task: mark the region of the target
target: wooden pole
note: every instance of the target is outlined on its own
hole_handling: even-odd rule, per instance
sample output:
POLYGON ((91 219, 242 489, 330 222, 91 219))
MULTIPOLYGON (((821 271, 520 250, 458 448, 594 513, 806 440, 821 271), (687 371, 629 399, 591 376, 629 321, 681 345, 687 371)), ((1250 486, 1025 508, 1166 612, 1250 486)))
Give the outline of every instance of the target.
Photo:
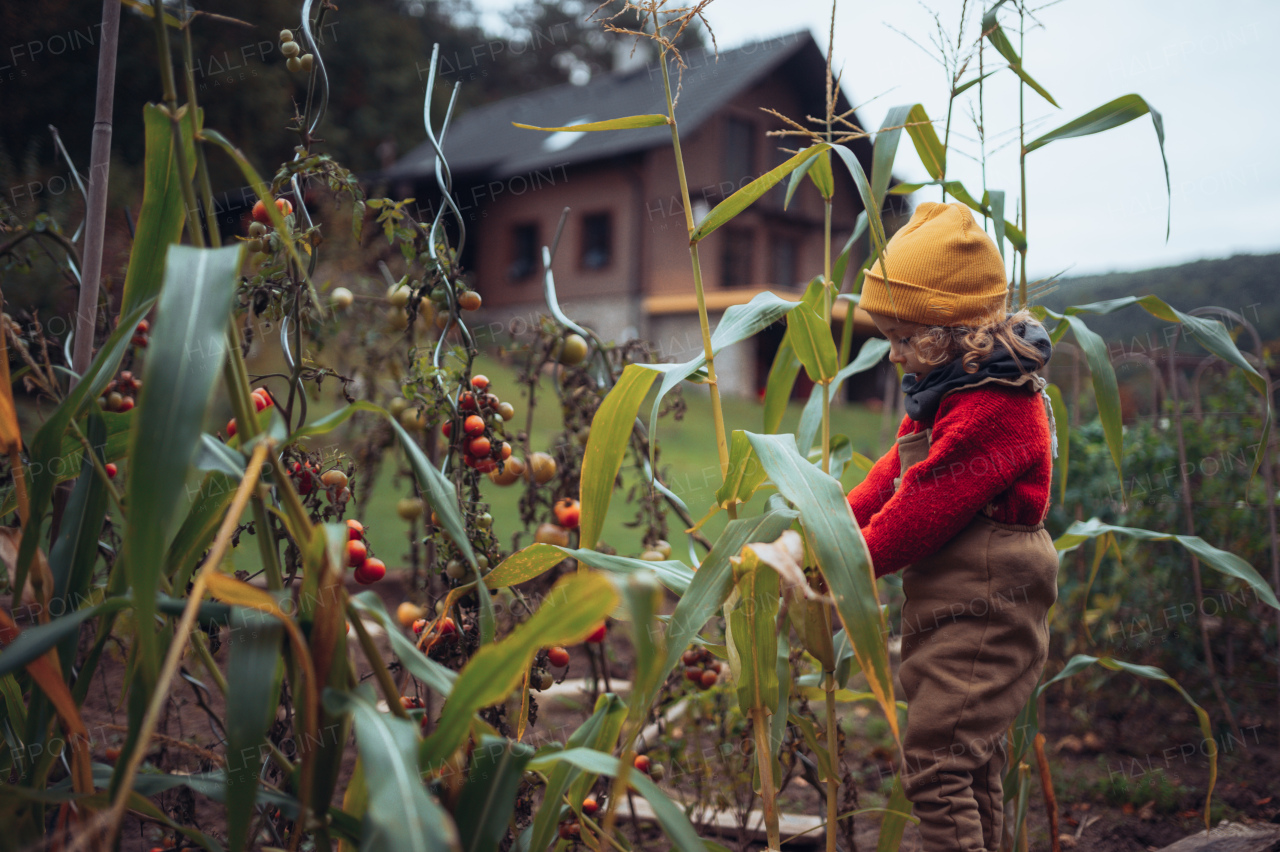
POLYGON ((96 102, 86 203, 85 243, 75 333, 72 369, 78 375, 83 375, 92 359, 103 254, 110 154, 120 8, 120 0, 103 0, 101 38, 99 57, 96 102))

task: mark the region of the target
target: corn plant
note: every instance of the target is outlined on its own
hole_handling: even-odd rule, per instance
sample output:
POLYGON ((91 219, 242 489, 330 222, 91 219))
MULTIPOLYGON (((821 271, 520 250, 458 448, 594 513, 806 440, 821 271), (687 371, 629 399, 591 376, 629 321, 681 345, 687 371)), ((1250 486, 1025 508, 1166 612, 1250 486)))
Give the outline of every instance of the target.
MULTIPOLYGON (((933 184, 987 219, 1003 256, 1007 240, 1016 252, 1010 309, 1031 308, 1051 325, 1053 341, 1073 332, 1088 362, 1106 437, 1118 475, 1123 476, 1119 400, 1115 376, 1101 338, 1086 326, 1081 315, 1110 312, 1134 305, 1187 329, 1205 349, 1241 369, 1267 400, 1263 444, 1270 430, 1270 402, 1264 378, 1243 357, 1222 324, 1179 312, 1152 295, 1050 311, 1029 301, 1048 284, 1027 281, 1026 156, 1049 143, 1100 132, 1150 114, 1163 152, 1162 117, 1139 94, 1124 95, 1029 142, 1020 135, 1021 208, 1016 223, 1005 220, 1003 191, 983 185, 980 201, 945 170, 955 98, 1003 68, 980 70, 965 80, 968 57, 952 64, 948 116, 942 140, 921 103, 892 107, 875 138, 871 176, 843 143, 867 134, 837 113, 828 58, 827 114, 816 128, 788 119, 780 136, 801 137, 811 144, 717 205, 697 224, 692 217, 670 77, 682 60, 671 42, 707 4, 664 15, 662 2, 627 2, 607 20, 609 30, 652 39, 661 47, 667 114, 632 116, 567 127, 524 127, 546 131, 619 131, 669 125, 685 213, 704 353, 681 365, 632 365, 606 399, 593 425, 582 472, 583 548, 590 548, 608 510, 614 480, 639 407, 659 377, 649 432, 664 394, 687 379, 709 385, 723 483, 710 512, 727 511, 731 520, 723 536, 714 542, 667 624, 668 666, 715 612, 724 609, 727 647, 742 713, 752 721, 758 761, 757 777, 771 849, 780 842, 772 782, 791 690, 776 661, 787 657, 787 630, 776 629, 783 609, 818 669, 826 706, 826 745, 811 737, 827 792, 827 843, 834 850, 839 760, 835 696, 855 660, 897 740, 898 721, 872 567, 858 527, 841 494, 837 476, 853 458, 846 438, 830 435, 830 401, 845 378, 874 366, 888 350, 882 341, 871 341, 851 360, 852 309, 837 341, 831 331, 831 309, 836 297, 856 301, 865 269, 878 260, 893 264, 880 214, 887 194, 907 194, 933 184), (826 205, 824 274, 794 303, 766 293, 726 312, 714 332, 709 328, 699 262, 700 243, 786 178, 788 201, 807 175, 826 205), (766 388, 764 433, 728 432, 721 413, 714 363, 716 354, 784 316, 788 325, 766 388), (856 186, 864 212, 843 251, 832 257, 830 212, 833 193, 832 159, 842 163, 856 186), (815 384, 796 435, 776 435, 784 408, 801 367, 815 384), (891 171, 903 129, 933 181, 891 186, 891 171), (870 256, 842 294, 852 246, 865 232, 870 234, 870 256), (758 517, 739 519, 736 511, 766 485, 777 490, 758 517), (831 636, 838 618, 845 657, 837 658, 831 636), (631 31, 612 22, 634 12, 638 25, 631 31)), ((1055 543, 1063 553, 1096 536, 1176 541, 1217 570, 1248 585, 1271 606, 1280 607, 1274 593, 1250 564, 1193 536, 1108 526, 1095 520, 1074 523, 1055 543)), ((1013 738, 1006 789, 1014 804, 1013 843, 1022 847, 1030 768, 1023 760, 1038 731, 1033 697, 1013 738)), ((974 47, 992 46, 1019 80, 1020 134, 1026 88, 1055 106, 1052 96, 1029 74, 998 19, 1003 0, 986 9, 974 47)), ((1207 714, 1163 671, 1110 659, 1078 656, 1039 690, 1094 663, 1171 684, 1193 707, 1208 738, 1210 730, 1207 714)), ((880 849, 896 848, 906 814, 899 783, 882 829, 880 849)), ((1050 385, 1060 446, 1066 447, 1068 421, 1060 390, 1050 385)), ((1214 752, 1204 815, 1207 824, 1217 757, 1214 752)), ((1047 797, 1052 793, 1042 751, 1037 753, 1047 797)), ((1068 458, 1062 458, 1059 483, 1065 488, 1068 458)))
MULTIPOLYGON (((588 841, 608 836, 584 809, 584 795, 600 777, 621 777, 617 795, 640 793, 680 849, 704 848, 683 813, 646 777, 612 755, 624 721, 633 728, 648 709, 608 693, 564 744, 536 750, 521 744, 524 717, 514 734, 489 711, 519 691, 527 709, 531 676, 548 648, 581 642, 620 607, 630 616, 646 690, 666 652, 655 623, 659 579, 683 591, 692 576, 687 566, 583 553, 593 570, 565 577, 501 635, 490 596, 521 578, 486 570, 497 540, 479 520, 473 493, 489 461, 446 450, 433 460, 421 445, 426 425, 468 426, 467 408, 483 388, 469 372, 477 350, 463 319, 479 297, 465 285, 443 226, 453 206, 447 163, 440 157, 440 187, 447 201, 431 222, 415 222, 398 202, 366 198, 350 174, 314 147, 327 96, 326 71, 314 33, 335 7, 306 0, 297 31, 280 34, 292 70, 306 73, 297 155, 268 184, 228 139, 203 124, 193 81, 189 9, 151 5, 164 103, 146 108, 146 184, 116 326, 74 384, 63 382, 48 364, 32 363, 54 410, 29 437, 19 430, 8 367, 11 337, 6 337, 0 426, 14 484, 3 509, 21 523, 4 534, 16 552, 10 591, 35 623, 21 630, 13 612, 0 613, 3 768, 13 782, 0 788, 5 825, 15 844, 113 848, 129 815, 209 850, 249 848, 268 834, 283 848, 495 849, 522 826, 526 843, 542 849, 570 827, 588 841), (327 306, 314 290, 320 228, 299 189, 307 179, 350 201, 357 235, 370 208, 411 269, 388 296, 394 319, 434 321, 439 333, 428 356, 410 353, 413 407, 357 402, 309 422, 303 383, 324 377, 304 357, 304 338, 349 298, 333 293, 327 306), (429 568, 445 577, 445 562, 462 564, 435 616, 410 639, 373 594, 349 595, 343 579, 357 541, 360 526, 342 522, 351 489, 338 467, 313 475, 307 443, 359 415, 378 418, 415 475, 438 557, 429 568), (226 713, 210 716, 228 750, 221 769, 195 774, 166 774, 147 762, 179 672, 191 682, 199 672, 225 701, 226 713), (95 763, 81 709, 110 644, 128 650, 124 690, 129 722, 119 756, 95 763), (255 228, 235 245, 220 246, 206 153, 229 156, 259 196, 255 228), (288 393, 252 392, 241 332, 248 311, 280 323, 288 393), (223 805, 226 835, 214 837, 160 810, 149 798, 181 787, 223 805), (226 563, 246 532, 253 536, 262 569, 258 585, 236 576, 226 563), (217 437, 204 432, 205 411, 219 386, 231 401, 236 418, 217 437), (417 683, 445 700, 430 719, 403 689, 417 683), (544 804, 524 826, 513 823, 516 803, 542 788, 544 804), (333 806, 350 732, 356 735, 357 766, 333 806), (180 104, 170 42, 175 32, 182 41, 186 102, 180 104), (398 683, 367 626, 376 624, 389 638, 402 680, 398 683), (434 652, 450 633, 462 633, 472 652, 448 657, 434 652), (236 639, 224 665, 215 658, 220 627, 236 639), (372 687, 360 684, 355 647, 369 666, 372 687), (147 349, 139 375, 118 368, 147 349), (87 654, 76 647, 85 625, 94 637, 87 654), (121 405, 117 387, 139 395, 121 405), (293 755, 281 750, 282 737, 298 745, 293 755), (298 208, 276 197, 292 190, 298 208), (120 549, 102 545, 119 531, 120 549), (190 477, 200 485, 188 502, 190 477)), ((438 149, 452 113, 435 129, 428 86, 426 131, 438 149)), ((505 463, 494 445, 492 468, 501 475, 505 463)))
MULTIPOLYGON (((827 114, 813 127, 790 121, 784 134, 806 143, 788 159, 693 221, 671 77, 681 61, 674 43, 707 2, 668 15, 661 0, 625 4, 605 25, 656 41, 661 49, 666 112, 545 130, 617 132, 668 125, 686 217, 703 352, 683 364, 631 363, 563 313, 555 300, 552 245, 542 251, 550 341, 572 332, 592 341, 584 373, 596 398, 576 484, 582 512, 576 541, 546 539, 504 556, 477 500, 478 459, 423 437, 437 425, 460 437, 478 400, 471 370, 477 351, 464 317, 477 299, 457 263, 465 236, 443 150, 453 103, 437 127, 431 111, 435 56, 423 114, 443 202, 432 221, 416 222, 403 202, 366 198, 353 178, 316 147, 327 98, 326 70, 314 33, 334 7, 305 0, 290 59, 305 77, 297 155, 267 183, 228 139, 203 123, 193 83, 188 9, 144 4, 154 23, 164 103, 147 107, 146 186, 116 325, 73 385, 34 360, 28 366, 55 405, 29 437, 18 426, 7 357, 0 399, 0 437, 14 483, 0 510, 19 521, 4 534, 16 552, 11 591, 37 622, 20 631, 13 613, 0 613, 1 765, 16 782, 0 787, 0 810, 16 844, 112 848, 127 817, 159 824, 202 849, 247 849, 269 836, 276 847, 442 850, 545 849, 559 842, 627 849, 617 825, 623 800, 646 798, 670 845, 685 851, 718 848, 697 834, 684 809, 661 789, 639 739, 672 672, 690 650, 727 659, 736 709, 748 723, 769 848, 779 848, 779 753, 787 737, 801 737, 825 788, 827 849, 855 814, 840 813, 840 701, 876 702, 896 742, 900 720, 872 563, 838 479, 848 465, 865 463, 831 427, 831 402, 842 383, 885 357, 883 340, 852 351, 852 309, 836 335, 830 321, 837 299, 856 302, 864 269, 877 259, 892 267, 881 210, 888 194, 921 188, 890 184, 903 130, 941 192, 972 207, 1018 255, 1014 307, 1032 306, 1036 283, 1026 281, 1026 186, 1015 223, 1004 220, 1004 193, 984 185, 979 200, 945 173, 951 110, 941 139, 920 103, 894 107, 876 134, 870 176, 845 143, 866 134, 836 110, 838 84, 828 71, 827 114), (314 179, 350 204, 357 234, 370 210, 407 269, 387 297, 410 345, 402 393, 384 407, 364 399, 309 420, 304 382, 322 380, 303 347, 344 298, 322 302, 315 287, 321 227, 299 188, 314 179), (313 480, 308 442, 359 416, 383 431, 378 448, 401 452, 429 520, 427 569, 446 590, 437 613, 407 635, 374 593, 349 594, 343 580, 354 528, 344 521, 346 477, 328 479, 329 506, 313 480), (702 286, 699 247, 712 234, 785 179, 788 199, 811 183, 826 205, 824 271, 796 302, 766 293, 727 311, 712 330, 702 286), (582 642, 615 613, 624 616, 636 663, 627 700, 607 690, 565 740, 536 749, 524 743, 533 678, 552 647, 582 642), (702 523, 657 476, 657 423, 663 400, 685 381, 709 386, 722 483, 704 520, 724 510, 730 522, 713 542, 695 531, 702 523), (223 696, 225 754, 250 757, 200 774, 165 773, 147 764, 175 678, 198 672, 223 696), (689 525, 690 564, 657 550, 641 559, 604 552, 599 539, 628 453, 656 496, 689 525), (718 397, 716 355, 784 318, 788 329, 770 374, 760 432, 729 428, 718 397), (115 763, 94 763, 81 709, 110 646, 126 648, 127 735, 115 763), (231 158, 262 202, 263 229, 228 247, 203 212, 213 210, 207 153, 231 158), (249 311, 281 323, 288 393, 256 394, 244 356, 243 324, 249 311), (164 813, 151 799, 176 788, 197 792, 223 806, 226 837, 214 837, 164 813), (848 172, 865 212, 844 248, 833 251, 830 214, 837 168, 848 172), (500 620, 490 598, 549 574, 569 558, 578 564, 519 618, 500 620), (139 341, 148 341, 135 411, 108 404, 139 341), (777 433, 800 368, 815 382, 795 435, 777 433), (219 387, 233 403, 235 436, 206 434, 203 413, 219 387), (236 576, 226 563, 250 528, 263 574, 257 585, 236 576), (798 697, 822 699, 823 726, 790 712, 798 697), (176 32, 186 62, 181 105, 169 39, 176 32), (793 682, 789 662, 793 629, 810 670, 793 682), (417 706, 408 683, 444 699, 439 712, 417 706), (238 639, 221 665, 214 642, 222 626, 238 639), (855 243, 869 236, 869 260, 849 277, 855 243), (370 624, 385 632, 397 663, 383 659, 370 624), (340 772, 350 733, 356 737, 354 774, 340 772), (726 622, 723 645, 703 629, 718 615, 726 622), (608 790, 602 813, 586 805, 592 790, 608 790), (679 598, 673 612, 660 615, 662 588, 679 598), (513 695, 520 714, 513 732, 504 711, 513 695), (192 476, 201 486, 189 505, 182 495, 192 476), (368 666, 370 684, 361 684, 356 647, 368 666), (87 653, 76 646, 82 627, 93 635, 87 653), (439 332, 419 349, 418 326, 439 332), (276 197, 292 190, 296 212, 276 197)), ((1071 332, 1086 353, 1111 455, 1122 474, 1117 384, 1101 342, 1080 317, 1136 305, 1185 327, 1207 349, 1260 380, 1221 326, 1146 297, 1046 311, 1054 341, 1071 332)), ((1078 521, 1056 541, 1063 553, 1095 538, 1099 556, 1118 537, 1174 541, 1280 610, 1273 592, 1248 563, 1193 536, 1108 525, 1078 521)), ((1052 791, 1033 698, 1015 730, 1005 788, 1014 814, 1008 846, 1022 845, 1034 752, 1047 795, 1052 791)), ((1020 162, 1039 147, 1150 115, 1160 135, 1159 114, 1130 94, 1021 146, 1020 162)), ((1081 654, 1044 682, 1039 691, 1094 664, 1169 684, 1190 703, 1208 737, 1209 717, 1163 670, 1081 654)), ((1053 102, 1027 71, 997 19, 1003 0, 986 11, 977 48, 990 43, 1027 88, 1053 102)), ((878 849, 897 849, 910 811, 899 780, 883 813, 878 849)), ((965 79, 963 62, 951 71, 951 101, 1003 67, 965 79)), ((1061 393, 1054 389, 1060 447, 1067 445, 1061 393)), ((479 424, 500 443, 502 425, 479 424)))

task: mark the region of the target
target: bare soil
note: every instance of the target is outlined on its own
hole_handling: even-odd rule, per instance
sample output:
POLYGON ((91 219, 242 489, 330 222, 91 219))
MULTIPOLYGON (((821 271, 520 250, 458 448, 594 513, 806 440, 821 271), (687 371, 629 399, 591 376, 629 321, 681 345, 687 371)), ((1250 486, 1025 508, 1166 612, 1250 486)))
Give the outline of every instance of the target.
MULTIPOLYGON (((1116 678, 1095 694, 1058 686, 1042 712, 1058 806, 1063 848, 1108 852, 1145 852, 1161 848, 1200 829, 1209 769, 1205 746, 1193 715, 1173 691, 1131 690, 1131 684, 1116 678)), ((1238 714, 1243 738, 1219 734, 1220 756, 1212 819, 1280 822, 1280 733, 1276 725, 1274 685, 1259 687, 1253 708, 1238 714)), ((216 768, 225 751, 223 736, 212 718, 223 715, 224 705, 217 688, 196 685, 203 672, 188 657, 190 679, 179 679, 169 698, 147 765, 171 773, 200 773, 216 768)), ((122 744, 127 721, 121 692, 124 664, 119 647, 109 647, 83 708, 95 761, 109 762, 108 750, 122 744)), ((881 805, 889 752, 882 744, 864 742, 854 735, 846 752, 845 769, 857 778, 860 807, 881 805)), ((224 833, 221 805, 180 787, 153 799, 171 818, 217 837, 224 833)), ((589 695, 578 701, 545 697, 537 702, 537 721, 526 734, 526 741, 561 740, 590 710, 589 695)), ((122 849, 147 851, 172 839, 158 825, 131 816, 125 826, 122 849)), ((1048 818, 1033 766, 1034 797, 1027 817, 1032 850, 1050 850, 1048 818)), ((633 656, 621 630, 611 631, 607 656, 610 682, 629 680, 633 656)), ((822 792, 800 781, 789 786, 782 805, 791 812, 823 814, 822 792)), ((665 849, 668 842, 651 826, 625 826, 623 830, 638 848, 665 849)), ((874 850, 880 817, 874 814, 856 817, 857 849, 874 850)), ((401 578, 391 576, 373 587, 392 613, 407 594, 401 578)), ((591 678, 596 673, 585 652, 574 648, 568 669, 556 672, 558 678, 591 678)), ((348 749, 333 803, 339 804, 354 764, 355 749, 348 749)), ((728 835, 716 839, 730 848, 755 849, 764 846, 728 835)), ((902 847, 903 852, 919 850, 917 835, 909 825, 902 847)), ((362 678, 370 671, 358 648, 353 652, 362 678)), ((375 637, 388 659, 393 659, 385 637, 375 637)), ((224 645, 214 657, 225 668, 228 651, 224 645)), ((1212 695, 1207 687, 1190 686, 1193 695, 1212 695)), ((506 719, 513 724, 519 709, 512 704, 506 719)))

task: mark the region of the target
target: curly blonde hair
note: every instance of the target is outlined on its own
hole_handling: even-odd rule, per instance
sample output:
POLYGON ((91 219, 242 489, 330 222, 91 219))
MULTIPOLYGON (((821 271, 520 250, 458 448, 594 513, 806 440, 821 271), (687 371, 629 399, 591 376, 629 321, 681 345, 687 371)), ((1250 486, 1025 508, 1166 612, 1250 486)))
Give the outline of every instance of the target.
POLYGON ((1021 323, 1040 324, 1030 312, 1024 308, 1004 319, 974 327, 964 326, 932 326, 916 332, 910 339, 918 359, 932 368, 959 358, 966 373, 976 373, 982 360, 992 353, 998 342, 1009 351, 1036 364, 1030 373, 1040 369, 1045 365, 1038 349, 1014 332, 1013 327, 1021 323))

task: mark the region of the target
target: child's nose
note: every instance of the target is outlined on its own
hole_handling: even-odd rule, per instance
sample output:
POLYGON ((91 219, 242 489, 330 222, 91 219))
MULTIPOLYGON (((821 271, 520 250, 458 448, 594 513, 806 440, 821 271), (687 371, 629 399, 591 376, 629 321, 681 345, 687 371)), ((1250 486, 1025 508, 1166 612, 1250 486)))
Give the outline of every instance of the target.
POLYGON ((891 345, 891 349, 889 357, 889 361, 892 363, 905 363, 906 359, 902 350, 896 345, 891 345))

